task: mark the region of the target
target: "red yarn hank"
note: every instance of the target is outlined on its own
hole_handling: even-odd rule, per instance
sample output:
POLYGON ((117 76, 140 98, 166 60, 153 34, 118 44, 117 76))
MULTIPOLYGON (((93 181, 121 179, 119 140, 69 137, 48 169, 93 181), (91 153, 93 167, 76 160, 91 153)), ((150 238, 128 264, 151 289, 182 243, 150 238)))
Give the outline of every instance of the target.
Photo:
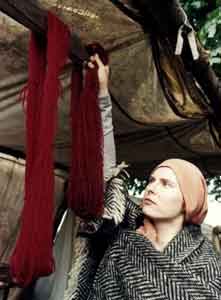
MULTIPOLYGON (((97 74, 97 68, 92 69, 87 69, 86 72, 83 86, 82 72, 73 69, 72 78, 71 114, 72 142, 72 161, 70 171, 68 195, 68 204, 74 211, 77 215, 83 218, 88 219, 100 216, 103 212, 103 196, 104 192, 103 173, 103 133, 100 108, 99 109, 98 96, 99 86, 97 74)), ((107 55, 101 46, 97 44, 93 44, 88 47, 90 55, 97 53, 101 56, 103 62, 108 62, 107 55)))
POLYGON ((12 276, 20 286, 26 286, 39 277, 49 275, 54 269, 54 263, 52 251, 53 243, 53 227, 54 173, 53 144, 55 136, 57 112, 57 103, 59 95, 59 76, 67 59, 70 41, 70 34, 68 28, 56 17, 52 14, 48 12, 48 22, 47 45, 43 38, 32 33, 31 36, 29 50, 29 72, 26 113, 26 158, 25 191, 24 204, 21 219, 21 227, 14 251, 10 259, 11 272, 12 276))

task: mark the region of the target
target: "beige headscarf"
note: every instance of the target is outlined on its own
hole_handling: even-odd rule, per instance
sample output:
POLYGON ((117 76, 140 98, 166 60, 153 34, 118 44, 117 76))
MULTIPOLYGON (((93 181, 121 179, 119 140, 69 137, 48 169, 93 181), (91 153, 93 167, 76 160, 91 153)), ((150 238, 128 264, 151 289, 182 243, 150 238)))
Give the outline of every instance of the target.
POLYGON ((189 162, 181 159, 168 159, 157 166, 154 170, 155 170, 161 167, 168 167, 173 170, 177 178, 181 191, 183 195, 185 207, 184 206, 185 212, 185 223, 197 224, 201 224, 206 216, 208 210, 207 195, 207 187, 205 179, 200 170, 196 166, 189 162))

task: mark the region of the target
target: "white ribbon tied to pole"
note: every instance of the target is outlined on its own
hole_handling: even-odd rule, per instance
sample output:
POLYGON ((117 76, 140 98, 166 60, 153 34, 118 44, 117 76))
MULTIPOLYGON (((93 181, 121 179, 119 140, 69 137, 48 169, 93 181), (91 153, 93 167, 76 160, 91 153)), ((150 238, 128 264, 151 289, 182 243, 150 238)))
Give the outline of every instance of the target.
POLYGON ((199 52, 197 46, 195 34, 193 28, 188 24, 187 23, 187 17, 184 11, 185 19, 184 23, 180 26, 180 27, 177 34, 177 40, 176 44, 175 55, 181 55, 183 48, 184 42, 183 33, 186 34, 189 45, 193 59, 194 60, 200 59, 199 58, 199 52))
POLYGON ((184 40, 182 35, 183 29, 183 25, 181 25, 178 31, 177 38, 176 48, 175 51, 175 55, 181 55, 183 47, 184 40))
POLYGON ((199 59, 199 52, 197 46, 195 34, 193 28, 192 29, 188 35, 187 36, 189 43, 189 44, 191 51, 193 59, 194 60, 195 60, 199 59))

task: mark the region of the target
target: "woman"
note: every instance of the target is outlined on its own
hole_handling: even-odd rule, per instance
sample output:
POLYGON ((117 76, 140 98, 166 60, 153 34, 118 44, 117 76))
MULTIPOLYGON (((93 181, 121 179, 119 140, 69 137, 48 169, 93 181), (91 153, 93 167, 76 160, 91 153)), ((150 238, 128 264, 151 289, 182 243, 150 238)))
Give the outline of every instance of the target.
MULTIPOLYGON (((199 169, 189 162, 179 159, 169 159, 158 165, 151 173, 141 206, 135 205, 128 196, 124 178, 120 175, 111 179, 107 185, 105 201, 105 212, 103 218, 90 223, 81 222, 79 234, 79 246, 71 274, 74 274, 74 285, 70 285, 65 299, 110 300, 168 299, 173 300, 197 299, 210 300, 221 299, 221 259, 215 252, 211 243, 202 235, 200 225, 203 221, 207 212, 207 189, 205 180, 199 169)), ((94 60, 99 65, 98 71, 103 70, 104 79, 102 88, 107 101, 108 95, 108 74, 104 72, 104 67, 98 56, 92 57, 89 67, 94 67, 94 60)), ((111 150, 106 147, 105 152, 110 154, 111 150)))
POLYGON ((88 299, 185 299, 221 299, 221 282, 220 259, 215 253, 211 244, 202 234, 199 226, 205 217, 207 210, 206 200, 207 196, 205 181, 199 170, 193 165, 185 161, 178 160, 168 160, 159 165, 151 174, 150 181, 146 188, 145 194, 142 204, 142 212, 143 224, 137 227, 136 222, 128 228, 121 227, 112 242, 100 264, 95 277, 92 290, 88 299))

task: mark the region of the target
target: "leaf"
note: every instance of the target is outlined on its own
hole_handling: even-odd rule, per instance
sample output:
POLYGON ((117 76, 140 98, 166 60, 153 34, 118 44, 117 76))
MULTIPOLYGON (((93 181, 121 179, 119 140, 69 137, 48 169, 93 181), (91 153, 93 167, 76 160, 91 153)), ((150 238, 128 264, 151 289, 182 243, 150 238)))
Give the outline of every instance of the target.
POLYGON ((210 61, 212 65, 215 64, 221 64, 221 57, 213 57, 209 59, 211 60, 210 61))
POLYGON ((215 36, 216 32, 216 24, 213 24, 209 26, 208 31, 208 38, 213 38, 215 36))
POLYGON ((221 7, 217 8, 211 12, 207 15, 207 20, 210 21, 214 21, 215 23, 219 23, 221 19, 221 8, 219 8, 221 7))
POLYGON ((205 7, 205 5, 204 1, 195 1, 191 3, 191 6, 195 9, 199 9, 203 7, 204 5, 205 7))
POLYGON ((211 55, 212 57, 221 56, 221 47, 216 47, 218 48, 214 48, 211 52, 211 55))

